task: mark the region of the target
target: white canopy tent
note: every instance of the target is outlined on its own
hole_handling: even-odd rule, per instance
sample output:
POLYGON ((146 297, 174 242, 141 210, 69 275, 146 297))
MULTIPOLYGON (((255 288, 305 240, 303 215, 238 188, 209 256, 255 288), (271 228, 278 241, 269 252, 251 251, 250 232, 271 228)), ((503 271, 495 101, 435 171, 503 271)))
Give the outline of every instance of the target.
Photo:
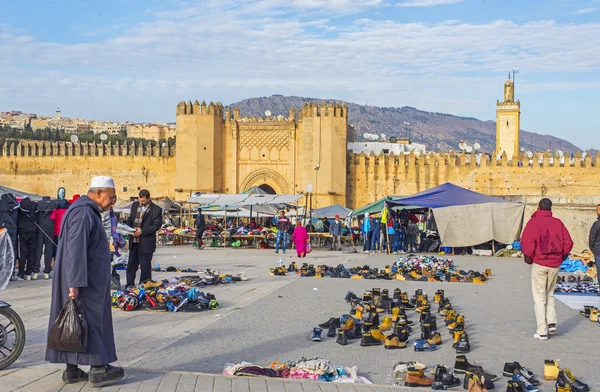
POLYGON ((275 194, 196 194, 187 199, 186 203, 193 203, 201 205, 241 206, 269 205, 274 204, 290 204, 294 203, 304 195, 288 194, 279 195, 275 194))

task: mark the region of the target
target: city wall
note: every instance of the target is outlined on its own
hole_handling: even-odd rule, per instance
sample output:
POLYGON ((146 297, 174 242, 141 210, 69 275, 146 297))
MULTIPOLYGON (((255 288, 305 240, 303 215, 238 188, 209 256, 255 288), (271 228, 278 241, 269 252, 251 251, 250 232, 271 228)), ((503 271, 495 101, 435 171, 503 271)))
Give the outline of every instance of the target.
POLYGON ((58 187, 66 187, 68 197, 76 193, 82 194, 86 192, 91 178, 98 175, 109 175, 115 179, 118 195, 123 198, 136 195, 139 189, 147 188, 156 196, 166 195, 170 196, 174 195, 175 161, 175 147, 154 147, 149 144, 136 143, 131 144, 50 142, 21 142, 8 148, 6 144, 0 148, 0 184, 11 188, 42 195, 54 196, 58 187))

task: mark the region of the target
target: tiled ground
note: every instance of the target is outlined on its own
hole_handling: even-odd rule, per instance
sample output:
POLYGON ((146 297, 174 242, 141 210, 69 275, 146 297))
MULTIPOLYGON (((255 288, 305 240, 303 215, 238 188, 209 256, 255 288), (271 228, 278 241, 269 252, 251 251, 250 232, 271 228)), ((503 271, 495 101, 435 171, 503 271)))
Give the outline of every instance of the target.
MULTIPOLYGON (((541 376, 544 358, 560 359, 562 366, 569 367, 593 388, 600 387, 598 340, 599 327, 580 316, 578 312, 558 301, 559 335, 543 343, 532 339, 535 324, 530 290, 529 267, 520 260, 455 256, 456 263, 463 269, 493 269, 494 275, 486 285, 446 283, 300 278, 294 276, 268 277, 268 267, 277 264, 279 257, 268 251, 210 249, 194 252, 190 247, 160 248, 154 261, 163 265, 198 268, 217 268, 224 272, 246 271, 251 281, 216 287, 213 291, 222 306, 220 310, 193 314, 113 311, 120 364, 136 371, 121 386, 121 390, 175 390, 161 385, 171 385, 173 378, 177 378, 176 390, 198 390, 198 381, 202 385, 213 383, 212 390, 277 390, 328 390, 334 386, 325 384, 270 381, 268 385, 256 380, 231 381, 227 378, 188 373, 173 377, 176 372, 220 373, 227 362, 247 361, 261 365, 306 357, 321 356, 343 366, 357 365, 360 373, 377 384, 391 385, 391 367, 397 361, 416 360, 432 365, 440 363, 453 367, 455 354, 449 343, 450 335, 444 330, 441 336, 447 341, 434 353, 414 353, 411 348, 401 350, 386 350, 381 347, 360 347, 358 340, 346 346, 337 345, 332 337, 317 343, 306 340, 310 330, 319 323, 350 310, 343 299, 347 291, 361 292, 371 286, 412 292, 419 287, 431 296, 439 288, 445 289, 447 295, 465 317, 473 349, 468 358, 501 376, 503 362, 517 360, 541 376)), ((11 368, 0 372, 0 390, 13 390, 23 386, 27 390, 59 390, 62 385, 57 367, 43 363, 49 303, 50 282, 38 281, 11 285, 0 297, 11 303, 24 319, 28 333, 28 342, 21 360, 11 368)), ((397 256, 353 254, 314 251, 307 260, 316 264, 372 265, 381 267, 392 262, 397 256)), ((506 387, 506 379, 502 378, 496 383, 499 390, 506 387)), ((544 382, 541 389, 546 391, 554 390, 553 385, 544 382)), ((288 253, 285 264, 293 259, 288 253)), ((160 279, 173 274, 159 274, 160 279)))

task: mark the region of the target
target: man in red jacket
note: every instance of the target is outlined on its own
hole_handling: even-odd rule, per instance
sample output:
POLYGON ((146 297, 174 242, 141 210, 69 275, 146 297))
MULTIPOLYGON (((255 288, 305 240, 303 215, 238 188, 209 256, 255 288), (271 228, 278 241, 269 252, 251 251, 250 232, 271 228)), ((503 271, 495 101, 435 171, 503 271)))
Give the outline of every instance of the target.
POLYGON ((537 326, 537 330, 534 338, 541 340, 547 340, 549 334, 556 334, 557 317, 555 312, 554 291, 556 284, 560 265, 567 258, 573 247, 573 241, 562 221, 552 216, 552 201, 544 197, 539 203, 538 209, 527 224, 522 235, 521 244, 525 260, 528 264, 532 264, 532 289, 537 326))

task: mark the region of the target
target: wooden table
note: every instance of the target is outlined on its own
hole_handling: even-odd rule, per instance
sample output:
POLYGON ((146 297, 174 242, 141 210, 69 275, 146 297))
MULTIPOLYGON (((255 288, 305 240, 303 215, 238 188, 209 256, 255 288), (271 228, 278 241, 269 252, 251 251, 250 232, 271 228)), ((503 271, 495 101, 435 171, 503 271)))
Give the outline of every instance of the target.
POLYGON ((241 240, 243 245, 244 240, 248 245, 253 246, 257 246, 257 239, 258 241, 262 240, 266 240, 266 236, 262 235, 232 235, 232 239, 235 240, 241 240))

